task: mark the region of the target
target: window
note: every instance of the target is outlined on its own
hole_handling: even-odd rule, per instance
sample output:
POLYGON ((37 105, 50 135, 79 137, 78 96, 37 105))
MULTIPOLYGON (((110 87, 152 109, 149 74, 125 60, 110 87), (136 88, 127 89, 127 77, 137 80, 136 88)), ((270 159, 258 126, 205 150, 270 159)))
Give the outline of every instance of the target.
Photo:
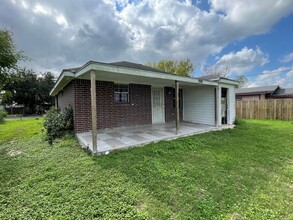
POLYGON ((115 103, 128 103, 129 101, 129 86, 125 84, 114 84, 114 97, 115 103))

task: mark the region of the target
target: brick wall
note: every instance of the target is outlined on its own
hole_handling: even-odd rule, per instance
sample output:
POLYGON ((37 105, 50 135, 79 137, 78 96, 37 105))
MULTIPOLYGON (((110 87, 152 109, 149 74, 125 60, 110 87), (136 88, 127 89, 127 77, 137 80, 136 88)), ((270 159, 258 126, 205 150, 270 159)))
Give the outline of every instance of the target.
MULTIPOLYGON (((114 101, 114 82, 96 81, 97 105, 97 128, 99 129, 134 125, 151 124, 152 122, 151 99, 151 86, 145 85, 129 84, 129 103, 125 104, 119 104, 114 101)), ((76 132, 82 132, 91 130, 91 109, 90 86, 90 80, 74 80, 72 83, 75 92, 74 94, 75 98, 74 125, 76 132)), ((62 102, 62 106, 66 105, 68 101, 65 99, 58 99, 59 103, 62 102)), ((65 96, 63 90, 63 98, 65 96)))
POLYGON ((91 130, 92 121, 91 120, 91 106, 90 85, 90 80, 84 80, 76 79, 75 81, 74 79, 75 87, 75 105, 74 124, 74 128, 76 132, 80 132, 87 131, 91 130))

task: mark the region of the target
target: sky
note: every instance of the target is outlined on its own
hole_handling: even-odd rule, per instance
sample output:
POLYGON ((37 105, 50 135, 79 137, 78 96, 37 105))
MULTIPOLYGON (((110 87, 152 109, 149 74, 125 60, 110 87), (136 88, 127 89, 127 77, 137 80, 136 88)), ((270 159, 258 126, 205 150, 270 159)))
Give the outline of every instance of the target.
POLYGON ((80 66, 91 60, 105 62, 126 61, 139 63, 156 62, 162 59, 182 59, 189 58, 195 66, 196 70, 192 75, 196 77, 203 74, 206 69, 213 69, 217 71, 229 70, 229 78, 234 79, 238 76, 244 75, 248 80, 248 87, 258 86, 277 85, 284 87, 293 87, 293 0, 239 0, 235 1, 227 0, 61 0, 0 0, 0 28, 12 31, 17 48, 24 51, 24 54, 31 58, 31 61, 19 64, 23 67, 30 68, 38 72, 52 71, 57 77, 63 69, 80 66))

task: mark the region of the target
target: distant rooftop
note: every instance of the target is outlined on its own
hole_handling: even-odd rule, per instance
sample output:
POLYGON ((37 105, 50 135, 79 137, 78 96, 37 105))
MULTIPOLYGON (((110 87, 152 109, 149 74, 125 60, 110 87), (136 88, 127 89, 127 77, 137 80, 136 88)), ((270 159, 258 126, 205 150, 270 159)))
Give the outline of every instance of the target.
POLYGON ((273 96, 280 97, 293 97, 293 88, 283 88, 285 89, 280 88, 274 92, 273 96))
POLYGON ((268 86, 258 87, 242 88, 236 89, 235 92, 237 95, 244 94, 271 94, 275 92, 277 88, 279 88, 278 84, 273 86, 268 86))

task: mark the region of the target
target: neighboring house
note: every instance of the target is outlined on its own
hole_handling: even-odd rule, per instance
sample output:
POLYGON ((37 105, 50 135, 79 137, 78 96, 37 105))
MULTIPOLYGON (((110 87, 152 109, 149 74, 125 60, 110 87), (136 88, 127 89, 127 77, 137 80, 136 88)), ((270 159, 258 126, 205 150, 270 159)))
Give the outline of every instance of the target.
POLYGON ((279 87, 271 96, 268 96, 271 98, 278 99, 282 98, 280 99, 285 98, 293 98, 293 88, 285 88, 283 89, 279 87))
POLYGON ((276 85, 272 86, 257 87, 245 88, 240 88, 235 90, 237 100, 257 100, 274 99, 293 98, 293 88, 286 88, 284 89, 278 86, 279 85, 276 85))
POLYGON ((207 80, 203 78, 194 78, 174 75, 163 71, 139 64, 127 62, 102 63, 100 62, 90 61, 80 68, 64 69, 61 73, 54 87, 51 92, 51 95, 56 97, 56 104, 61 110, 68 106, 72 106, 74 114, 74 128, 76 133, 91 131, 94 135, 97 129, 101 129, 127 126, 155 124, 170 122, 187 121, 185 122, 204 124, 215 126, 220 126, 223 124, 232 124, 235 119, 235 88, 239 82, 223 78, 211 79, 207 80))

